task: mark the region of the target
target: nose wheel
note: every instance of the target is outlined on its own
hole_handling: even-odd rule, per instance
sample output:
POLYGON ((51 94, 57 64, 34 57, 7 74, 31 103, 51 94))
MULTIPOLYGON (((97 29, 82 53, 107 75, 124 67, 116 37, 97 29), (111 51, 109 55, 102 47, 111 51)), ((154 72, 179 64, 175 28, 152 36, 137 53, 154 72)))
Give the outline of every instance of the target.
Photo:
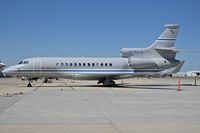
POLYGON ((110 87, 115 87, 116 85, 114 81, 112 80, 109 82, 107 82, 102 85, 104 85, 110 87))
POLYGON ((30 79, 29 82, 27 86, 28 87, 32 87, 30 79))
POLYGON ((31 83, 28 83, 27 87, 32 87, 31 83))

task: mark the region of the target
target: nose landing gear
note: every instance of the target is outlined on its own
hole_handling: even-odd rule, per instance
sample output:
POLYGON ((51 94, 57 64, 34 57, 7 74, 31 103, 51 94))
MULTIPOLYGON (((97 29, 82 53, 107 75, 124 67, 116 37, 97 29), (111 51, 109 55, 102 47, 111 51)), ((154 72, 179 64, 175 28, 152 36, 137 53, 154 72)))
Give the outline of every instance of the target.
POLYGON ((28 80, 29 82, 27 86, 28 87, 32 87, 31 82, 31 80, 28 80))
POLYGON ((28 87, 32 87, 31 82, 33 81, 37 81, 39 79, 36 77, 32 78, 27 78, 28 82, 27 88, 28 87))
POLYGON ((32 87, 31 83, 28 83, 27 87, 32 87))

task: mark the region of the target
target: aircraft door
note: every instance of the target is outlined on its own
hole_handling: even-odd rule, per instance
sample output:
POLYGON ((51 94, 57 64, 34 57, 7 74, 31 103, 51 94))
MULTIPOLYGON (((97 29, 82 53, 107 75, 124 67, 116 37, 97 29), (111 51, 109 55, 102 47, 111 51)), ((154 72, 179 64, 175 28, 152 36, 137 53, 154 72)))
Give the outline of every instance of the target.
POLYGON ((41 61, 39 60, 34 60, 33 63, 33 75, 36 76, 40 76, 41 74, 41 61))

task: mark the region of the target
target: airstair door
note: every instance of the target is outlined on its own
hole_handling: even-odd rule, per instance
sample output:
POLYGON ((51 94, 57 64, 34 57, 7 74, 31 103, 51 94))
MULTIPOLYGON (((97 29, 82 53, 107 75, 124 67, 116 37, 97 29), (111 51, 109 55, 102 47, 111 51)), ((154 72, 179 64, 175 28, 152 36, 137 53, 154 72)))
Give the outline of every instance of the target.
POLYGON ((33 63, 33 75, 36 76, 40 76, 41 74, 41 61, 39 60, 35 60, 33 63))

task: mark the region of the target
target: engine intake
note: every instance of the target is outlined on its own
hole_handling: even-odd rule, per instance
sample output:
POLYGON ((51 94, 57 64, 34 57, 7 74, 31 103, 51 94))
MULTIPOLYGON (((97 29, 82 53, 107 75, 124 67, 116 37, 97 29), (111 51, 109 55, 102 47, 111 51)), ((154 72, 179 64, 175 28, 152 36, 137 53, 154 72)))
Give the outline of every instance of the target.
POLYGON ((120 56, 123 58, 127 58, 133 55, 134 48, 121 48, 120 51, 120 56))

